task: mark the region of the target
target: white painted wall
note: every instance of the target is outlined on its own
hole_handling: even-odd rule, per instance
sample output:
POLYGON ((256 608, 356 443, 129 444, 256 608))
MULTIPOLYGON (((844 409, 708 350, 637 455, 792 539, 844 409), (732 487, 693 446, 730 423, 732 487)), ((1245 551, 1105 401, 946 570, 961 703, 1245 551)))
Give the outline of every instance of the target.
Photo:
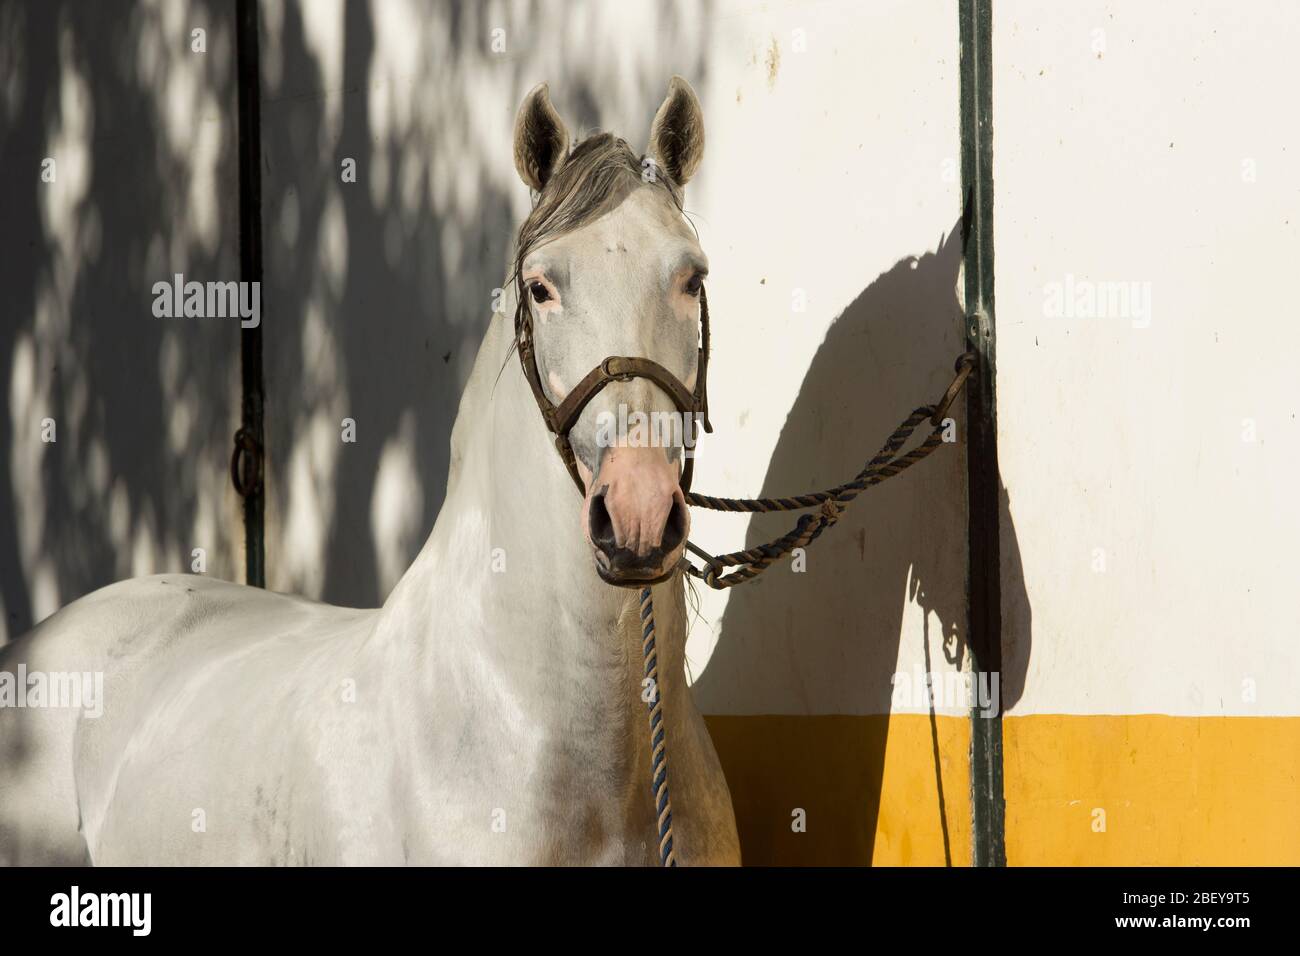
MULTIPOLYGON (((1015 713, 1161 713, 1183 715, 1295 715, 1298 711, 1300 606, 1295 599, 1300 510, 1295 493, 1300 451, 1294 348, 1294 274, 1300 253, 1300 115, 1289 103, 1300 82, 1300 21, 1291 2, 1118 4, 1089 1, 1043 11, 1042 4, 1001 0, 994 5, 994 152, 1000 462, 1011 505, 1002 536, 1015 529, 1024 589, 1004 603, 1008 659, 1028 662, 1028 688, 1015 713), (1077 296, 1117 280, 1150 292, 1150 312, 1106 318, 1077 299, 1075 315, 1055 315, 1054 295, 1070 281, 1077 296)), ((1015 573, 1004 553, 1003 582, 1015 573)))
MULTIPOLYGON (((960 259, 960 201, 957 20, 947 3, 734 4, 718 11, 708 33, 707 78, 701 85, 710 141, 703 171, 688 197, 711 259, 710 302, 714 323, 711 407, 716 434, 705 439, 695 487, 722 495, 791 494, 824 487, 853 476, 912 408, 939 398, 963 345, 955 288, 960 259)), ((946 447, 912 473, 869 492, 809 551, 807 574, 780 565, 763 580, 720 595, 701 587, 701 615, 688 647, 702 707, 709 713, 888 713, 891 675, 964 668, 965 656, 944 657, 944 637, 957 649, 965 631, 965 466, 960 447, 946 447)), ((695 509, 693 539, 717 553, 748 546, 788 530, 794 519, 747 520, 695 509)), ((915 693, 910 706, 899 699, 897 711, 925 710, 915 693)))
POLYGON ((31 625, 85 593, 127 577, 192 568, 194 548, 205 549, 207 573, 238 579, 243 568, 240 506, 227 477, 231 440, 239 422, 239 322, 220 319, 161 319, 153 316, 153 284, 179 272, 195 281, 238 280, 237 123, 235 103, 233 6, 222 2, 32 3, 0 2, 0 342, 0 381, 6 404, 0 434, 0 642, 24 633, 31 625), (42 420, 55 421, 54 442, 42 441, 42 420), (194 52, 194 29, 205 30, 205 52, 194 52), (41 179, 46 158, 54 160, 52 182, 41 179))

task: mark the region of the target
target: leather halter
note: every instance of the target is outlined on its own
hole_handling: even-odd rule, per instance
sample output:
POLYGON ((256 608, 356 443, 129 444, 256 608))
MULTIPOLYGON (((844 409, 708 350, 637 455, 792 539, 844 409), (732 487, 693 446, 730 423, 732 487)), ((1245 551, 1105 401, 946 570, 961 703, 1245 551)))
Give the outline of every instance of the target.
MULTIPOLYGON (((557 407, 545 394, 538 369, 534 347, 532 315, 527 303, 527 290, 521 278, 519 285, 516 319, 517 346, 524 375, 531 388, 548 430, 555 435, 555 446, 580 493, 585 495, 586 491, 576 465, 576 459, 568 436, 585 407, 600 391, 613 382, 624 382, 638 377, 650 380, 669 396, 680 413, 702 421, 705 432, 713 432, 708 415, 706 378, 710 336, 706 292, 700 288, 701 340, 698 355, 696 386, 693 392, 662 365, 650 359, 641 357, 609 356, 589 372, 557 407)), ((680 484, 684 493, 690 490, 694 458, 683 449, 683 466, 680 484)))

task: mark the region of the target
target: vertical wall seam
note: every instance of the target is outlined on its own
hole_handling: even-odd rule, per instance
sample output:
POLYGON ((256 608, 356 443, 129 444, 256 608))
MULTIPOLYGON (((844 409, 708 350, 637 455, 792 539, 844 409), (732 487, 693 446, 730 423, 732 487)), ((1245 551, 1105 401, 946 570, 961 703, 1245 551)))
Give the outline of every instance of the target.
MULTIPOLYGON (((262 283, 260 99, 260 76, 258 34, 258 5, 256 0, 237 0, 236 18, 239 178, 239 240, 241 281, 262 283)), ((264 401, 262 355, 262 329, 260 323, 255 327, 240 329, 242 431, 255 442, 256 470, 262 477, 243 499, 245 542, 245 579, 247 584, 265 587, 264 518, 265 446, 263 428, 264 401)))
POLYGON ((968 591, 968 635, 977 687, 998 688, 994 715, 984 715, 976 694, 971 709, 971 786, 974 866, 1006 866, 1001 701, 1001 602, 999 528, 1001 487, 997 458, 995 388, 995 323, 994 318, 991 51, 991 0, 961 0, 959 13, 962 182, 964 200, 962 228, 967 347, 978 353, 977 368, 967 387, 968 591), (991 675, 1000 677, 994 686, 991 675))

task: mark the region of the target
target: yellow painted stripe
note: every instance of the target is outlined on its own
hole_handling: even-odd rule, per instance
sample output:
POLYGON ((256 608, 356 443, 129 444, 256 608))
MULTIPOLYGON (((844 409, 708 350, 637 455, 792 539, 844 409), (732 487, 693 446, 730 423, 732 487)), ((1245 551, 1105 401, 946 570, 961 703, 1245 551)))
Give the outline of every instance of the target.
MULTIPOLYGON (((1300 717, 1234 718, 1211 717, 1034 715, 1004 719, 1004 774, 1007 858, 1011 865, 1300 865, 1300 717)), ((732 793, 746 865, 921 865, 970 865, 969 724, 965 718, 937 717, 934 729, 926 715, 858 716, 765 716, 706 717, 732 793), (792 811, 806 810, 807 832, 792 831, 792 811)))
POLYGON ((933 728, 927 715, 815 716, 707 716, 707 724, 724 769, 736 812, 744 863, 748 865, 942 865, 970 866, 969 723, 965 717, 937 717, 933 728), (794 810, 806 812, 806 832, 794 832, 794 810))
POLYGON ((1004 773, 1007 808, 1007 857, 1010 865, 1300 865, 1300 717, 1059 716, 1037 715, 1004 719, 1004 773))

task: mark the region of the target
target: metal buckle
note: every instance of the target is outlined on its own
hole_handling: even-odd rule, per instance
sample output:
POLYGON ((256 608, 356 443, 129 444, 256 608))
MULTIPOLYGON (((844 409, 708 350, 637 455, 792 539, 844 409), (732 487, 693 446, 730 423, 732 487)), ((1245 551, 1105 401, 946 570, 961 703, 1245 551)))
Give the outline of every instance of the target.
POLYGON ((638 376, 632 371, 615 372, 611 367, 612 362, 621 362, 623 359, 619 356, 610 356, 601 362, 600 369, 610 381, 627 382, 638 376))

